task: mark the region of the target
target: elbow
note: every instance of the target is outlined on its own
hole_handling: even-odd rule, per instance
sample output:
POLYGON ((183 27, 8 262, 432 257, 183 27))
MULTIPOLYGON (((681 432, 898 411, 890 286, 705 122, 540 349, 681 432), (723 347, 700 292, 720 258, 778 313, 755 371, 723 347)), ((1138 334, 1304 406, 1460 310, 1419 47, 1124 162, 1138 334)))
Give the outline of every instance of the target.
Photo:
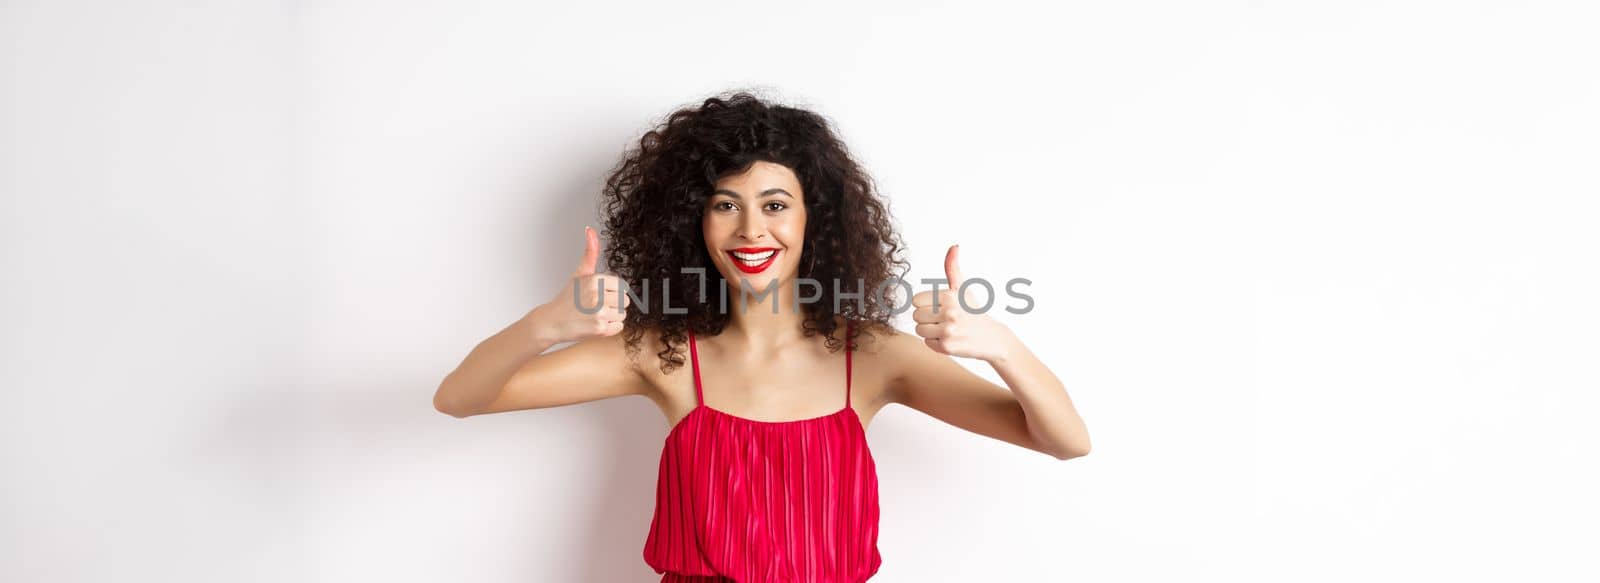
POLYGON ((455 418, 465 418, 472 415, 463 408, 450 397, 442 384, 434 395, 433 402, 433 407, 439 412, 455 418))
POLYGON ((1064 448, 1051 454, 1058 460, 1069 460, 1089 455, 1090 449, 1089 444, 1085 444, 1064 448))
POLYGON ((433 400, 433 405, 436 411, 457 418, 462 418, 464 415, 459 414, 455 408, 446 400, 440 395, 436 394, 433 400))
POLYGON ((455 418, 465 418, 467 415, 461 414, 450 408, 441 406, 436 401, 435 405, 435 409, 439 412, 455 418))
POLYGON ((1089 444, 1087 440, 1077 441, 1070 441, 1065 443, 1036 438, 1025 447, 1032 450, 1042 453, 1058 460, 1068 460, 1089 455, 1089 444))

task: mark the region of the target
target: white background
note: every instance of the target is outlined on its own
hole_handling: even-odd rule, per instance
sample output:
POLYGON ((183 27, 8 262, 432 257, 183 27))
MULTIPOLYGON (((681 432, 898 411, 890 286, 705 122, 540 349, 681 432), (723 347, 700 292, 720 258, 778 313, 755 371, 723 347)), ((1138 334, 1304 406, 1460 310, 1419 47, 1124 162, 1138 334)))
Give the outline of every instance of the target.
POLYGON ((911 247, 912 277, 939 277, 945 247, 959 241, 967 276, 1032 278, 1035 312, 1000 316, 1063 379, 1093 433, 1093 454, 1065 462, 958 430, 904 407, 887 408, 869 428, 882 482, 882 569, 874 581, 1595 581, 1599 311, 1600 18, 1582 2, 1114 2, 1061 4, 605 4, 505 2, 5 2, 4 6, 3 433, 0 581, 652 581, 642 557, 665 418, 642 397, 457 420, 432 410, 433 390, 474 344, 551 296, 580 256, 583 223, 594 223, 599 182, 629 142, 667 112, 728 88, 751 88, 827 115, 878 180, 911 247))

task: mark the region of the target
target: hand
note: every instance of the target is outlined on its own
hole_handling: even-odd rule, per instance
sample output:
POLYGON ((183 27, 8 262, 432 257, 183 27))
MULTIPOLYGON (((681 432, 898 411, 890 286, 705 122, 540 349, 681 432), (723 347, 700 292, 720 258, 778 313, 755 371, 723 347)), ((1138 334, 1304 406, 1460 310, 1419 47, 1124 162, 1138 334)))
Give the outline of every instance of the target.
MULTIPOLYGON (((916 323, 915 331, 931 349, 945 355, 980 359, 990 361, 1004 358, 1015 337, 1007 327, 983 313, 969 312, 956 302, 963 280, 958 264, 958 245, 952 245, 947 252, 945 267, 949 289, 919 292, 912 297, 912 304, 916 308, 911 316, 916 323), (933 306, 936 298, 938 303, 937 310, 933 306)), ((978 307, 984 304, 970 292, 965 295, 966 306, 978 307)))
POLYGON ((600 250, 598 236, 592 228, 585 226, 586 243, 585 252, 577 267, 555 298, 531 311, 528 316, 532 324, 534 338, 538 341, 552 343, 576 341, 595 336, 612 336, 622 331, 627 309, 631 302, 627 295, 621 292, 621 279, 612 273, 595 273, 600 250), (579 292, 574 295, 574 281, 579 292), (599 311, 593 311, 598 302, 600 307, 599 311), (579 309, 580 302, 584 310, 579 309))

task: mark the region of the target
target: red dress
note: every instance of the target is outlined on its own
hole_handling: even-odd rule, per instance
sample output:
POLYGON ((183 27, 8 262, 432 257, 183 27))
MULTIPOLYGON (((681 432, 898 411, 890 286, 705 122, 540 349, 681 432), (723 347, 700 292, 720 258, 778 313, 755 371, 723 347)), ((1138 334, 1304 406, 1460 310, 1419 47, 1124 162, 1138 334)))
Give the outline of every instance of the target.
POLYGON ((644 551, 645 562, 667 582, 728 583, 860 583, 875 574, 882 562, 877 547, 879 508, 875 467, 860 419, 850 403, 850 345, 846 349, 846 389, 843 409, 825 416, 789 421, 758 421, 719 411, 705 405, 693 332, 689 334, 697 404, 666 436, 660 462, 655 511, 644 551))

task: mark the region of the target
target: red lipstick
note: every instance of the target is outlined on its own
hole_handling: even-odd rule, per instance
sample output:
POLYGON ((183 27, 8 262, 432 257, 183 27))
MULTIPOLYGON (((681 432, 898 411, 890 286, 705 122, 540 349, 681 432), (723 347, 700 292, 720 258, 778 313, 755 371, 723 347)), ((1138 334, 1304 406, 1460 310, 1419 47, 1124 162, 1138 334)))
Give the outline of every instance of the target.
POLYGON ((760 273, 773 264, 777 256, 781 253, 780 249, 769 247, 743 247, 729 250, 725 252, 739 271, 750 274, 760 273), (736 253, 748 255, 759 255, 771 252, 765 259, 754 265, 748 263, 739 257, 736 253))

